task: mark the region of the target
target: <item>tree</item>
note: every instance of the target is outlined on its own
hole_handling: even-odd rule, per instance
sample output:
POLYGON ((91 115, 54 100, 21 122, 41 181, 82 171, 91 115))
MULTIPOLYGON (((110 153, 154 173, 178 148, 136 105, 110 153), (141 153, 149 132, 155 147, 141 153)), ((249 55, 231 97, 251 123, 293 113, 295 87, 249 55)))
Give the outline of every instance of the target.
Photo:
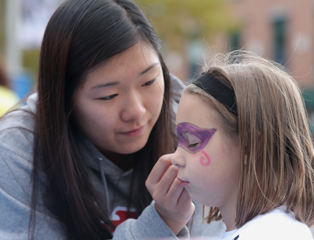
POLYGON ((0 0, 0 55, 3 55, 4 57, 5 34, 5 0, 0 0))
POLYGON ((216 33, 230 31, 237 26, 229 13, 229 4, 224 0, 135 0, 141 7, 149 19, 156 31, 158 36, 166 43, 170 49, 178 49, 183 47, 187 42, 196 38, 205 39, 208 43, 216 33))

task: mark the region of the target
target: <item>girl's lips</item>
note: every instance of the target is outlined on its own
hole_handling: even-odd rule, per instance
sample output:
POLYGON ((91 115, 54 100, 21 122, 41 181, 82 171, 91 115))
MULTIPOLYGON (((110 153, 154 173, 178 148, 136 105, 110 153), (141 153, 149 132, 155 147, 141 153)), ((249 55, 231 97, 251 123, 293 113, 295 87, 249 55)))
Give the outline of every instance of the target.
POLYGON ((185 181, 177 177, 177 179, 181 182, 181 186, 185 187, 186 186, 190 183, 187 181, 185 181))
POLYGON ((135 137, 141 135, 143 131, 145 126, 143 126, 137 129, 132 130, 128 132, 124 132, 121 134, 131 137, 135 137))

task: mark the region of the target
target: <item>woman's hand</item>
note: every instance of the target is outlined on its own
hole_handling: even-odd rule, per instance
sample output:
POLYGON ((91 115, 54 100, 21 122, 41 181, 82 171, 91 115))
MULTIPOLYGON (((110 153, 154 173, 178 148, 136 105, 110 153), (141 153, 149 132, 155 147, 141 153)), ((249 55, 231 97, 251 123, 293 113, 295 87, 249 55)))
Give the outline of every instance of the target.
POLYGON ((195 207, 185 188, 180 185, 180 181, 176 178, 178 169, 171 164, 171 154, 168 154, 161 157, 155 165, 151 172, 146 181, 146 186, 152 197, 155 201, 155 207, 157 211, 161 217, 176 236, 179 232, 186 224, 192 215, 194 211, 195 207))

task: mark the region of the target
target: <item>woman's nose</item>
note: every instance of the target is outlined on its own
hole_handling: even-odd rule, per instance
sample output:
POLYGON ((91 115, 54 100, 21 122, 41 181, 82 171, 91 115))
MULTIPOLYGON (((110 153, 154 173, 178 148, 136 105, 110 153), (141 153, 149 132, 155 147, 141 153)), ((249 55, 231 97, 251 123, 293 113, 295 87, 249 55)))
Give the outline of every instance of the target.
POLYGON ((135 93, 130 96, 130 97, 126 99, 123 103, 121 114, 121 119, 124 121, 137 121, 141 119, 144 115, 146 111, 146 109, 142 100, 141 96, 135 93))
POLYGON ((182 150, 179 146, 174 153, 173 153, 171 157, 171 161, 172 165, 173 165, 179 168, 181 167, 185 167, 185 161, 182 150))

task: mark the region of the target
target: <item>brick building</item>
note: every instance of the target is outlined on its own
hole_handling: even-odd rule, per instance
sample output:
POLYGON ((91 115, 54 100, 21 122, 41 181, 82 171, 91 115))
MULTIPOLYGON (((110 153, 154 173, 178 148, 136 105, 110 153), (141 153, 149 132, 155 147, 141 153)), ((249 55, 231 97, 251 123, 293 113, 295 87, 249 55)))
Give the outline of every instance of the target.
POLYGON ((222 41, 216 41, 223 52, 226 45, 233 49, 241 48, 255 52, 260 55, 269 59, 272 59, 285 65, 297 81, 303 90, 303 94, 307 108, 310 114, 314 112, 314 16, 314 1, 310 0, 229 0, 231 9, 230 11, 239 22, 239 30, 233 32, 224 37, 222 41))

